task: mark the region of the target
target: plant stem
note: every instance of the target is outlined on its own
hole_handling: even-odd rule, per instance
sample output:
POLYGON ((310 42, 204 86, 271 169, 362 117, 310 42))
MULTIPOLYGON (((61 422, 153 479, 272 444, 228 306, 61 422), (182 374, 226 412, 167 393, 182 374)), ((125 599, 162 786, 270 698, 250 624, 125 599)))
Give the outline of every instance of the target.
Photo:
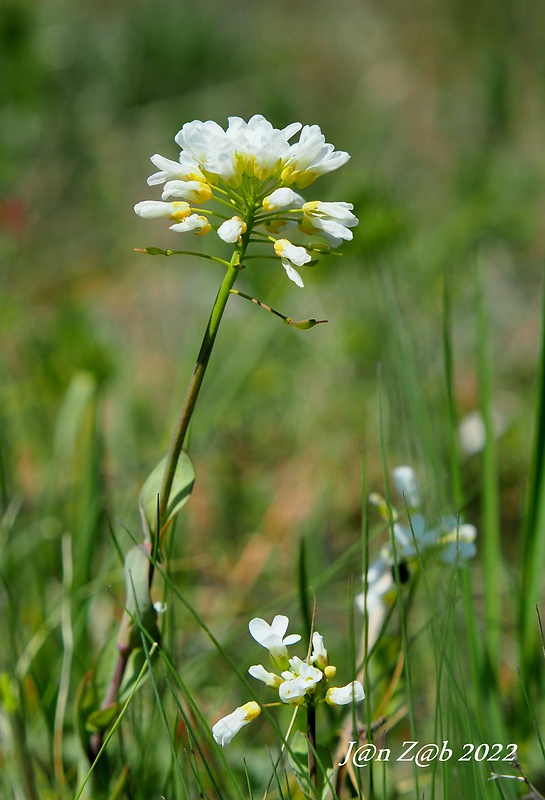
MULTIPOLYGON (((186 393, 170 445, 159 501, 159 528, 156 532, 156 545, 166 528, 162 521, 167 519, 168 502, 177 464, 214 344, 218 330, 231 290, 242 267, 242 258, 248 242, 243 240, 243 244, 236 247, 217 294, 200 349, 186 393)), ((101 707, 103 710, 115 702, 126 668, 131 650, 125 648, 119 650, 116 666, 101 707)), ((96 758, 103 744, 105 734, 101 732, 92 736, 90 746, 92 760, 96 758)), ((151 588, 154 570, 153 563, 150 560, 149 577, 149 584, 151 588)))
POLYGON ((168 503, 177 464, 204 377, 230 291, 234 284, 241 266, 241 261, 244 248, 237 248, 233 255, 217 294, 201 346, 186 393, 175 429, 172 437, 159 499, 159 517, 161 529, 155 533, 158 537, 165 529, 168 503))
POLYGON ((317 774, 316 751, 316 707, 310 704, 307 709, 307 722, 308 748, 308 765, 310 784, 317 789, 317 774))

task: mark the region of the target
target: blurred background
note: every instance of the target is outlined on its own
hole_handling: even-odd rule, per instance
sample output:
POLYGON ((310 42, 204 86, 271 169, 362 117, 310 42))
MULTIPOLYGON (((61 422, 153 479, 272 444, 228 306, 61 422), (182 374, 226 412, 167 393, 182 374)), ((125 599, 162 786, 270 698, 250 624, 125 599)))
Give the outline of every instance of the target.
MULTIPOLYGON (((530 454, 539 327, 545 197, 545 12, 541 2, 344 0, 259 3, 247 0, 108 3, 100 0, 4 0, 0 6, 0 325, 2 502, 18 525, 4 529, 5 570, 27 586, 26 624, 35 629, 59 600, 62 533, 72 533, 78 584, 96 612, 90 642, 95 650, 110 629, 117 608, 103 589, 119 573, 108 525, 116 527, 122 550, 131 544, 117 518, 138 538, 137 491, 165 451, 221 275, 221 267, 198 259, 152 257, 132 252, 139 247, 224 249, 222 243, 174 235, 163 221, 142 221, 132 212, 135 202, 160 197, 146 182, 153 152, 177 159, 174 136, 185 121, 263 114, 278 128, 295 121, 320 125, 328 141, 353 156, 348 165, 305 190, 308 199, 352 201, 361 223, 340 258, 330 258, 305 273, 305 290, 298 290, 272 261, 256 262, 241 275, 239 287, 293 318, 328 318, 328 324, 300 333, 239 298, 231 298, 194 421, 190 445, 198 482, 178 528, 173 573, 211 627, 235 618, 241 632, 258 607, 275 610, 293 598, 300 539, 306 540, 310 586, 319 587, 324 568, 338 562, 336 597, 318 598, 325 634, 346 611, 350 579, 358 592, 362 558, 351 548, 360 540, 363 462, 369 489, 383 491, 378 407, 384 403, 384 441, 390 466, 407 462, 417 469, 432 514, 455 512, 449 467, 443 343, 443 287, 447 284, 451 301, 457 411, 461 419, 478 409, 476 275, 478 262, 484 274, 500 470, 502 535, 507 554, 515 554, 530 454)), ((479 525, 479 455, 471 445, 463 457, 464 519, 479 525)), ((89 652, 84 652, 79 672, 88 667, 89 652)))

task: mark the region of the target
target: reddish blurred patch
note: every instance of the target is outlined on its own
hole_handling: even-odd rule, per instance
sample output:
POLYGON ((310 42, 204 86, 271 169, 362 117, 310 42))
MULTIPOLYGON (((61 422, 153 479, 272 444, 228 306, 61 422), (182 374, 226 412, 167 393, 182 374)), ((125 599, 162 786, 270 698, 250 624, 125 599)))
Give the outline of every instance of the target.
POLYGON ((17 235, 22 233, 26 225, 27 219, 27 208, 21 200, 14 198, 8 198, 0 202, 0 229, 4 230, 13 235, 17 235))

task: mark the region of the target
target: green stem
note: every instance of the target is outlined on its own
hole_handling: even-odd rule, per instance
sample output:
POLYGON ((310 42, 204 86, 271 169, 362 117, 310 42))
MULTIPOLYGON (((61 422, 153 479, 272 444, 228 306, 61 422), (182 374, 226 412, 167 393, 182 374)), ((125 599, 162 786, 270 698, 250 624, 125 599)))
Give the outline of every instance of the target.
POLYGON ((307 721, 308 747, 308 765, 310 784, 317 789, 317 774, 316 751, 316 709, 314 705, 309 705, 307 708, 307 721))
MULTIPOLYGON (((159 510, 159 519, 161 523, 167 517, 166 513, 170 494, 178 460, 183 447, 188 428, 204 378, 221 320, 229 297, 230 291, 234 284, 241 266, 243 248, 237 248, 234 253, 217 294, 201 346, 186 393, 175 429, 172 437, 160 493, 159 510)), ((162 531, 157 531, 159 537, 162 531)))

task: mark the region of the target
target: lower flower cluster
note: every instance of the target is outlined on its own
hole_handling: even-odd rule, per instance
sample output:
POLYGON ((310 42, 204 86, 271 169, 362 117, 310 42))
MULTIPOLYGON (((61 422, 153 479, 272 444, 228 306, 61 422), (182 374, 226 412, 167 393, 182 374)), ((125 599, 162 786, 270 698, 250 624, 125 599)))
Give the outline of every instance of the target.
MULTIPOLYGON (((329 686, 329 682, 336 674, 336 667, 330 664, 328 654, 321 635, 315 631, 312 638, 312 652, 307 659, 303 660, 296 656, 289 658, 287 647, 300 641, 300 635, 292 634, 285 636, 290 621, 286 616, 277 615, 270 626, 264 619, 256 618, 249 623, 250 633, 255 640, 269 651, 271 662, 276 672, 269 671, 261 664, 251 666, 248 671, 250 675, 276 691, 281 702, 295 706, 305 705, 309 707, 322 702, 339 706, 362 701, 365 696, 362 684, 355 680, 343 687, 329 686)), ((225 747, 239 730, 260 714, 261 708, 257 702, 251 701, 220 720, 213 726, 212 732, 216 742, 225 747)))

